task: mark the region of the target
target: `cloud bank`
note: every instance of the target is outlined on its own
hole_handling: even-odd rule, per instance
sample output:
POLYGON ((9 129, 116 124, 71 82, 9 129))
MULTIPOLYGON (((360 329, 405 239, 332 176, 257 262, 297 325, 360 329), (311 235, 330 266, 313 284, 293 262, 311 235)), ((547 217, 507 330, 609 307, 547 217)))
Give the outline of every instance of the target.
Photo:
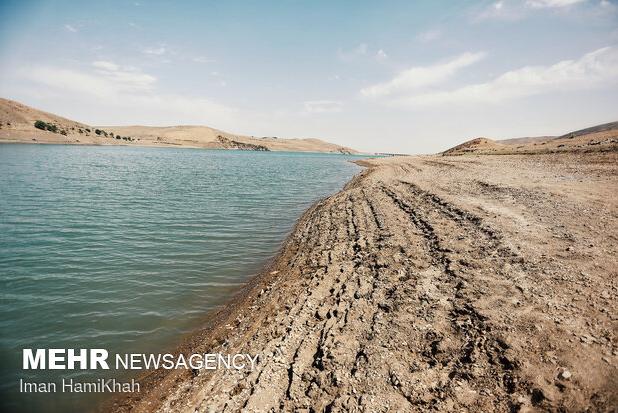
MULTIPOLYGON (((594 88, 618 81, 618 49, 612 46, 599 49, 586 54, 576 60, 564 60, 548 66, 527 66, 506 72, 486 82, 466 85, 459 88, 417 91, 413 87, 438 85, 453 74, 456 70, 438 70, 439 75, 433 74, 429 75, 436 66, 429 66, 425 68, 416 68, 412 71, 407 71, 388 82, 360 91, 363 95, 382 99, 386 104, 402 107, 411 107, 475 103, 497 103, 509 100, 551 92, 582 90, 594 88), (417 78, 411 74, 421 74, 417 78)), ((471 60, 454 59, 460 63, 448 67, 462 68, 468 66, 460 62, 471 62, 471 60)))
POLYGON ((465 53, 446 62, 424 67, 420 66, 412 67, 400 73, 391 80, 387 82, 381 83, 362 89, 361 94, 367 97, 381 97, 401 94, 416 89, 441 83, 450 78, 460 70, 477 62, 485 57, 485 53, 480 52, 478 53, 465 53))
POLYGON ((230 123, 236 110, 203 97, 190 97, 160 92, 157 88, 157 78, 134 67, 122 66, 110 61, 93 61, 89 69, 80 70, 53 66, 40 66, 22 71, 23 76, 47 89, 40 90, 41 94, 46 90, 53 94, 65 94, 69 92, 78 99, 92 102, 93 106, 113 107, 117 110, 127 109, 127 113, 132 113, 133 122, 146 122, 152 124, 175 124, 179 122, 212 124, 217 123, 230 123))

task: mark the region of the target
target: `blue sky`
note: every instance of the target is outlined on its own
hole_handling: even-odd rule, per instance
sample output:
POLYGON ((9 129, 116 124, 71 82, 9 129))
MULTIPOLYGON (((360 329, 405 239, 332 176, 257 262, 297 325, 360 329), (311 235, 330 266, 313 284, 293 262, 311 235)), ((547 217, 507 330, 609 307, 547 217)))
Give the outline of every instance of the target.
POLYGON ((330 2, 134 1, 1 1, 0 6, 0 95, 83 122, 100 125, 129 124, 169 125, 202 124, 237 133, 259 136, 318 137, 363 150, 420 153, 436 152, 476 136, 500 138, 554 134, 618 119, 618 2, 605 0, 559 0, 330 2))

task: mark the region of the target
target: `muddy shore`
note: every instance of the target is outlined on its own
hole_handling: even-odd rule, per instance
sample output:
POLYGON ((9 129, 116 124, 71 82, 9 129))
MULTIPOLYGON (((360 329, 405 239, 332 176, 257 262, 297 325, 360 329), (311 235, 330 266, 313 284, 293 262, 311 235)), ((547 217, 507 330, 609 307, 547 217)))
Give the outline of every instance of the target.
POLYGON ((585 154, 425 157, 404 157, 363 161, 364 170, 339 193, 315 205, 304 214, 282 250, 266 270, 247 285, 228 306, 211 315, 206 328, 189 337, 180 350, 187 353, 208 352, 260 354, 259 367, 253 371, 218 370, 214 372, 156 371, 144 378, 142 393, 114 401, 113 410, 122 412, 269 411, 506 411, 612 411, 618 404, 618 254, 618 152, 585 154))

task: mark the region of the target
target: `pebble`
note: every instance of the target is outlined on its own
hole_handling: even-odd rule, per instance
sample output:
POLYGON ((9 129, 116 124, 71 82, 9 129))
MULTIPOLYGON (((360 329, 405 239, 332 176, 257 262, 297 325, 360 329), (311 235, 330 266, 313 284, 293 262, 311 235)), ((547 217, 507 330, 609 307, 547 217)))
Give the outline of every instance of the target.
POLYGON ((562 369, 564 370, 560 373, 559 377, 564 380, 569 380, 572 376, 571 372, 569 370, 565 369, 562 369))

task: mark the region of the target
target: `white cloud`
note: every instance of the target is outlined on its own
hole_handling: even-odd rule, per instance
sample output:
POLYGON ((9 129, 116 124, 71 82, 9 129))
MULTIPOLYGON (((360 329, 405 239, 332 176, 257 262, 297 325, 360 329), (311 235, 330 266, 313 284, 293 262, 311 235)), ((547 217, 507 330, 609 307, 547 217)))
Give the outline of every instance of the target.
POLYGON ((345 61, 353 59, 357 57, 367 55, 368 51, 368 45, 365 43, 360 43, 359 45, 350 50, 343 50, 339 49, 338 54, 339 59, 345 61))
POLYGON ((359 44, 353 51, 354 54, 364 55, 367 54, 368 47, 367 44, 363 43, 359 44))
POLYGON ((346 50, 339 49, 337 53, 338 57, 341 61, 351 61, 362 58, 367 59, 374 59, 379 62, 386 60, 388 57, 387 53, 382 49, 375 49, 371 48, 367 43, 361 43, 352 49, 346 50))
POLYGON ((112 62, 106 61, 96 61, 91 64, 96 68, 97 68, 110 71, 114 71, 119 70, 119 66, 116 64, 112 62))
POLYGON ((341 112, 343 103, 339 101, 327 100, 316 100, 314 101, 307 101, 303 102, 303 113, 307 114, 324 113, 336 113, 341 112))
POLYGON ((202 56, 195 56, 191 58, 191 60, 197 63, 212 63, 216 61, 214 59, 210 59, 206 57, 202 56))
POLYGON ((607 0, 601 0, 599 4, 598 5, 598 9, 602 15, 607 16, 609 16, 609 18, 613 18, 618 11, 618 4, 611 2, 607 0))
POLYGON ((589 0, 499 0, 494 2, 476 14, 473 20, 480 21, 491 19, 500 20, 518 20, 524 18, 532 12, 544 9, 551 9, 570 10, 574 6, 585 2, 589 0))
POLYGON ((91 64, 95 67, 95 72, 104 79, 113 83, 116 89, 121 90, 150 90, 156 81, 156 77, 142 72, 138 69, 133 67, 121 67, 113 62, 105 61, 96 61, 91 64))
POLYGON ((381 49, 376 52, 376 59, 380 61, 385 60, 389 57, 388 56, 385 51, 381 49))
POLYGON ((144 54, 151 55, 160 56, 165 54, 167 50, 165 46, 159 46, 155 47, 151 47, 147 48, 142 51, 144 54))
MULTIPOLYGON (((92 63, 92 70, 79 70, 48 66, 40 66, 22 71, 23 76, 41 85, 46 86, 52 95, 71 96, 72 101, 90 101, 94 104, 111 108, 117 113, 116 118, 122 118, 123 114, 132 118, 131 122, 147 122, 154 124, 178 123, 179 120, 191 120, 192 122, 208 124, 229 122, 236 110, 202 97, 189 97, 160 93, 155 88, 157 77, 141 72, 138 68, 124 67, 108 61, 97 61, 92 63)), ((46 93, 45 89, 39 88, 39 93, 46 93)))
POLYGON ((504 0, 494 2, 480 12, 475 18, 476 21, 481 21, 490 19, 507 20, 516 20, 522 17, 523 11, 519 4, 520 3, 515 4, 504 0))
POLYGON ((442 36, 442 34, 441 30, 437 29, 432 29, 419 33, 416 37, 416 39, 421 42, 426 43, 437 40, 438 39, 442 36))
POLYGON ((488 82, 468 85, 451 90, 445 90, 416 94, 411 94, 389 102, 394 105, 406 107, 426 106, 459 103, 496 103, 512 99, 546 93, 589 89, 618 81, 618 49, 614 47, 605 47, 589 53, 576 60, 564 60, 549 66, 528 66, 507 72, 488 82))
POLYGON ((570 6, 587 1, 585 0, 526 0, 525 5, 532 8, 558 8, 570 6))
POLYGON ((69 24, 65 24, 64 27, 67 31, 75 33, 79 30, 74 26, 69 24))
POLYGON ((362 89, 361 94, 367 97, 383 97, 400 94, 416 89, 442 83, 450 78, 458 71, 477 62, 485 57, 485 53, 481 52, 477 53, 471 53, 467 52, 446 62, 429 66, 419 66, 408 69, 400 73, 391 80, 387 82, 381 83, 362 89))

